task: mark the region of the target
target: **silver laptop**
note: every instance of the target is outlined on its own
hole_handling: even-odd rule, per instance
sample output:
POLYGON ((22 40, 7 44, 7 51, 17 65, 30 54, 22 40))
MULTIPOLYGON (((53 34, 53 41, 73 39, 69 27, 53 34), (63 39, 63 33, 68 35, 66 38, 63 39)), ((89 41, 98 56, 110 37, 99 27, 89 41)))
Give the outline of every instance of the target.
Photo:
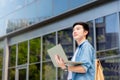
POLYGON ((69 61, 61 45, 62 44, 59 44, 47 50, 48 53, 55 67, 59 67, 60 66, 56 63, 55 59, 55 55, 57 55, 63 59, 66 65, 70 66, 74 66, 82 64, 80 63, 82 62, 77 62, 69 61))

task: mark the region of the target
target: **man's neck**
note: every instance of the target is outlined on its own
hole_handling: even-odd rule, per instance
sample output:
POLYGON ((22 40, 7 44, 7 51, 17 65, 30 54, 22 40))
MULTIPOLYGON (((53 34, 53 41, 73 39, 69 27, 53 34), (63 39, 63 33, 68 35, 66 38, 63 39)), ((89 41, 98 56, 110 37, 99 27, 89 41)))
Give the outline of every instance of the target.
POLYGON ((79 45, 87 39, 85 38, 84 38, 80 40, 77 40, 77 44, 79 45))

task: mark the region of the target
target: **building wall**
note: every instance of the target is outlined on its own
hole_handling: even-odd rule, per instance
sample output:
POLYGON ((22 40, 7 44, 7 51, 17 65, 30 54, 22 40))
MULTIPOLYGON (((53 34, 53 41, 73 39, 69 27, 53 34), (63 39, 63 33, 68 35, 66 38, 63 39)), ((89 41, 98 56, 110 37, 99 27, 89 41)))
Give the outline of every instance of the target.
MULTIPOLYGON (((58 16, 56 20, 56 18, 51 22, 46 23, 42 22, 46 25, 39 25, 35 24, 35 26, 39 26, 38 27, 33 29, 33 28, 28 27, 28 29, 32 29, 27 31, 26 30, 22 30, 20 34, 16 33, 21 31, 20 30, 16 31, 16 32, 10 33, 4 37, 0 40, 0 62, 4 64, 2 65, 1 63, 0 68, 0 80, 22 80, 20 79, 29 80, 66 80, 66 72, 65 72, 58 68, 55 68, 52 63, 47 53, 47 49, 48 49, 59 43, 61 43, 69 59, 71 58, 75 50, 76 46, 75 42, 72 37, 72 26, 74 22, 81 21, 87 22, 90 26, 90 33, 88 39, 92 45, 93 45, 97 52, 97 58, 100 58, 104 69, 105 80, 119 80, 120 78, 120 70, 119 72, 120 66, 120 55, 119 57, 120 51, 120 24, 119 26, 120 20, 119 21, 120 15, 120 0, 116 0, 114 1, 105 3, 85 10, 76 12, 77 13, 67 15, 67 17, 61 19, 61 16, 58 16)), ((68 14, 66 13, 67 14, 62 14, 64 15, 68 14)), ((34 25, 33 26, 30 27, 34 27, 34 25)))

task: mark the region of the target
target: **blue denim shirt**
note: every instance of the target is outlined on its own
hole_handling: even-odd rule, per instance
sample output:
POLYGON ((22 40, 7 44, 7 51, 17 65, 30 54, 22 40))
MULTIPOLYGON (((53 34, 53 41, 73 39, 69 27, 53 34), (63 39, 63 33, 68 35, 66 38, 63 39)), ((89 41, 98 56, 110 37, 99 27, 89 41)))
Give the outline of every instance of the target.
POLYGON ((83 43, 78 46, 79 49, 75 58, 75 61, 78 62, 82 62, 83 64, 79 66, 83 66, 85 68, 86 72, 87 73, 80 73, 72 72, 72 80, 94 80, 95 76, 95 62, 96 56, 95 51, 91 44, 90 44, 86 39, 83 43))

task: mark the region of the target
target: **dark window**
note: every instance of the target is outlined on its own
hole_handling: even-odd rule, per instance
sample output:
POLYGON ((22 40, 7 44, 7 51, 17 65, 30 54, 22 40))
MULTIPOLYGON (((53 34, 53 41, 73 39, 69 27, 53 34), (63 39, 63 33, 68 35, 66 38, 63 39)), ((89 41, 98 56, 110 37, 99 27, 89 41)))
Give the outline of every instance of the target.
POLYGON ((95 20, 96 30, 96 37, 97 47, 98 55, 97 53, 98 57, 102 57, 114 55, 118 54, 119 46, 119 30, 117 20, 117 16, 116 14, 113 14, 99 18, 95 20))

